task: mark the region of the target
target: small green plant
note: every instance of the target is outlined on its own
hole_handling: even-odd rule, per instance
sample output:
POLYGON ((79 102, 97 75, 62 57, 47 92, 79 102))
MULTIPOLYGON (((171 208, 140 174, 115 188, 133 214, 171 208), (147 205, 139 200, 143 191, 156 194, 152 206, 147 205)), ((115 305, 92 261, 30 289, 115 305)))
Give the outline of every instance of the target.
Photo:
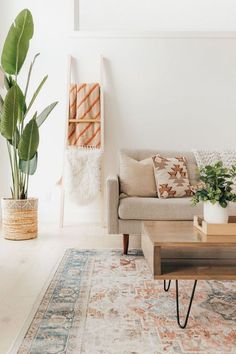
POLYGON ((39 137, 39 128, 57 104, 57 101, 48 106, 39 114, 35 111, 31 113, 32 107, 40 91, 47 79, 46 75, 39 84, 35 92, 29 100, 27 97, 33 66, 39 54, 36 54, 30 66, 24 90, 21 89, 18 79, 20 71, 23 65, 28 52, 30 40, 32 39, 34 31, 34 26, 31 12, 27 8, 19 13, 14 22, 10 28, 5 41, 1 57, 1 70, 4 75, 4 81, 5 91, 4 95, 0 95, 0 133, 6 140, 9 156, 12 179, 12 186, 11 191, 13 199, 26 199, 28 195, 29 176, 34 174, 37 168, 39 137))
POLYGON ((221 207, 226 208, 229 201, 236 202, 236 194, 234 194, 232 190, 232 186, 234 183, 234 179, 236 175, 236 169, 235 165, 230 168, 223 167, 223 163, 220 161, 213 165, 209 165, 205 167, 200 169, 200 176, 201 186, 197 190, 194 195, 192 199, 194 205, 202 201, 204 202, 209 201, 213 204, 219 203, 221 207))

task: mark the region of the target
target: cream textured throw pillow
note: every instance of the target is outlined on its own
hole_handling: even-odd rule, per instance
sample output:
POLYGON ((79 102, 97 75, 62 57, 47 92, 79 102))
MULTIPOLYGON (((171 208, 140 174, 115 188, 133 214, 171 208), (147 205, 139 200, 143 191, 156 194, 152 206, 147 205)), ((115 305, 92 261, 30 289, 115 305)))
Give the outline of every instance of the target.
POLYGON ((222 160, 224 166, 231 169, 232 165, 236 166, 236 150, 225 150, 220 152, 219 151, 220 159, 221 160, 222 160))
MULTIPOLYGON (((236 166, 236 150, 225 150, 221 152, 220 151, 220 156, 224 166, 228 168, 231 168, 233 165, 236 166)), ((235 193, 236 195, 236 178, 234 178, 232 188, 233 193, 235 193)))
POLYGON ((147 197, 156 197, 156 189, 155 180, 152 161, 151 157, 144 160, 138 161, 124 154, 120 154, 120 186, 121 192, 128 196, 147 197))
POLYGON ((202 168, 208 165, 212 165, 221 160, 221 157, 219 152, 218 151, 202 150, 193 150, 193 152, 197 162, 198 168, 202 168))
POLYGON ((222 161, 224 166, 228 168, 232 168, 232 165, 236 165, 236 150, 226 150, 220 151, 200 150, 192 150, 196 159, 198 167, 205 167, 205 166, 214 164, 219 161, 222 161))
POLYGON ((154 166, 157 191, 159 198, 166 198, 185 197, 190 197, 193 193, 190 187, 186 163, 186 158, 182 157, 169 158, 163 157, 158 154, 158 155, 152 157, 154 166))
MULTIPOLYGON (((218 161, 222 161, 224 167, 231 168, 233 164, 234 165, 236 166, 236 150, 226 150, 220 151, 200 150, 193 150, 197 163, 199 169, 204 167, 208 165, 212 165, 218 162, 218 161)), ((234 180, 234 184, 232 185, 233 193, 235 193, 236 195, 236 177, 234 180)))

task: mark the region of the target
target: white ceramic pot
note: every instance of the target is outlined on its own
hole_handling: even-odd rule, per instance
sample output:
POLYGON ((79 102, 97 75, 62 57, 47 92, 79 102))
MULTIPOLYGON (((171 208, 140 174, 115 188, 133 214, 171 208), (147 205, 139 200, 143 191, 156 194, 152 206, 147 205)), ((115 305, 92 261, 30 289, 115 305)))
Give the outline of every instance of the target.
POLYGON ((219 203, 213 204, 209 201, 203 203, 203 206, 204 220, 209 223, 219 224, 228 223, 228 206, 225 208, 221 207, 219 203))

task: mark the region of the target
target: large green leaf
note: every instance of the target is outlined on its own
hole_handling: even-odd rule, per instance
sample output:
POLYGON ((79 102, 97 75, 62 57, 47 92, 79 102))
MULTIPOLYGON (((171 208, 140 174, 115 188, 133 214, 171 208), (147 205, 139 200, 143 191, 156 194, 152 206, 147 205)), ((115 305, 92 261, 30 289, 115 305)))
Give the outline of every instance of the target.
POLYGON ((2 113, 1 123, 0 127, 1 133, 6 139, 11 139, 12 141, 16 130, 18 116, 22 106, 22 93, 18 86, 14 86, 9 89, 5 98, 2 113))
POLYGON ((32 175, 36 172, 37 166, 38 157, 38 153, 36 151, 36 153, 31 160, 27 161, 21 160, 19 162, 19 167, 22 173, 23 172, 25 174, 32 175))
POLYGON ((18 154, 20 159, 23 160, 27 161, 31 160, 36 153, 38 148, 39 142, 39 132, 37 124, 34 116, 29 122, 26 126, 21 136, 18 148, 18 154))
POLYGON ((11 26, 4 44, 2 54, 1 60, 1 64, 5 72, 12 75, 13 73, 14 75, 18 74, 25 60, 28 51, 30 39, 33 37, 34 28, 33 19, 31 13, 28 9, 25 9, 19 13, 14 22, 11 26))
POLYGON ((18 148, 20 138, 20 134, 18 129, 17 127, 15 133, 13 141, 12 139, 9 139, 8 141, 9 143, 17 148, 18 148))
POLYGON ((4 85, 7 90, 9 90, 13 85, 13 80, 11 76, 9 74, 9 78, 6 73, 4 76, 4 85))
POLYGON ((0 88, 4 88, 4 73, 1 67, 0 68, 0 88))
POLYGON ((1 95, 0 96, 0 114, 2 112, 4 104, 4 101, 1 95))
POLYGON ((57 104, 59 102, 55 102, 53 103, 48 106, 37 116, 36 121, 39 128, 47 118, 51 112, 57 104))
POLYGON ((17 87, 18 99, 18 121, 21 123, 24 117, 24 113, 25 115, 26 109, 25 98, 21 89, 15 80, 12 80, 12 85, 17 87))
POLYGON ((24 95, 22 91, 18 85, 17 83, 13 83, 17 86, 18 90, 18 102, 19 106, 18 117, 19 122, 23 122, 21 121, 25 118, 24 117, 26 110, 26 106, 25 99, 24 95))

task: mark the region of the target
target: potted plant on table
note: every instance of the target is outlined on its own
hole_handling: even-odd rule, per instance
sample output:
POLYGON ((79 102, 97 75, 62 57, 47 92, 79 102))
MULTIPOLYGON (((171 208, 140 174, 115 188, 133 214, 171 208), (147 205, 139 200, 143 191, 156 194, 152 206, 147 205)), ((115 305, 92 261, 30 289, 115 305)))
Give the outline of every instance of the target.
POLYGON ((12 181, 11 194, 11 198, 6 198, 2 199, 2 214, 3 234, 5 238, 17 240, 36 238, 37 236, 38 223, 37 218, 37 208, 38 200, 34 198, 29 198, 28 194, 29 182, 29 176, 34 174, 37 167, 39 139, 39 128, 46 119, 57 103, 56 101, 48 106, 39 114, 35 111, 31 113, 33 105, 37 97, 47 78, 47 75, 41 81, 32 97, 28 101, 28 92, 32 69, 36 59, 39 54, 36 54, 30 66, 24 89, 21 89, 18 81, 20 72, 26 58, 29 47, 29 42, 33 36, 34 28, 33 19, 30 11, 27 8, 19 13, 14 22, 11 26, 6 38, 3 48, 1 58, 1 70, 4 76, 4 82, 5 90, 4 95, 0 95, 0 133, 6 141, 10 164, 12 181))
POLYGON ((229 202, 236 202, 236 195, 233 191, 232 185, 234 184, 234 179, 236 175, 236 169, 235 165, 230 168, 223 167, 223 163, 220 161, 213 165, 209 165, 205 167, 200 169, 200 185, 197 189, 192 199, 195 206, 198 202, 203 202, 203 206, 204 220, 209 223, 228 223, 228 208, 229 202))

